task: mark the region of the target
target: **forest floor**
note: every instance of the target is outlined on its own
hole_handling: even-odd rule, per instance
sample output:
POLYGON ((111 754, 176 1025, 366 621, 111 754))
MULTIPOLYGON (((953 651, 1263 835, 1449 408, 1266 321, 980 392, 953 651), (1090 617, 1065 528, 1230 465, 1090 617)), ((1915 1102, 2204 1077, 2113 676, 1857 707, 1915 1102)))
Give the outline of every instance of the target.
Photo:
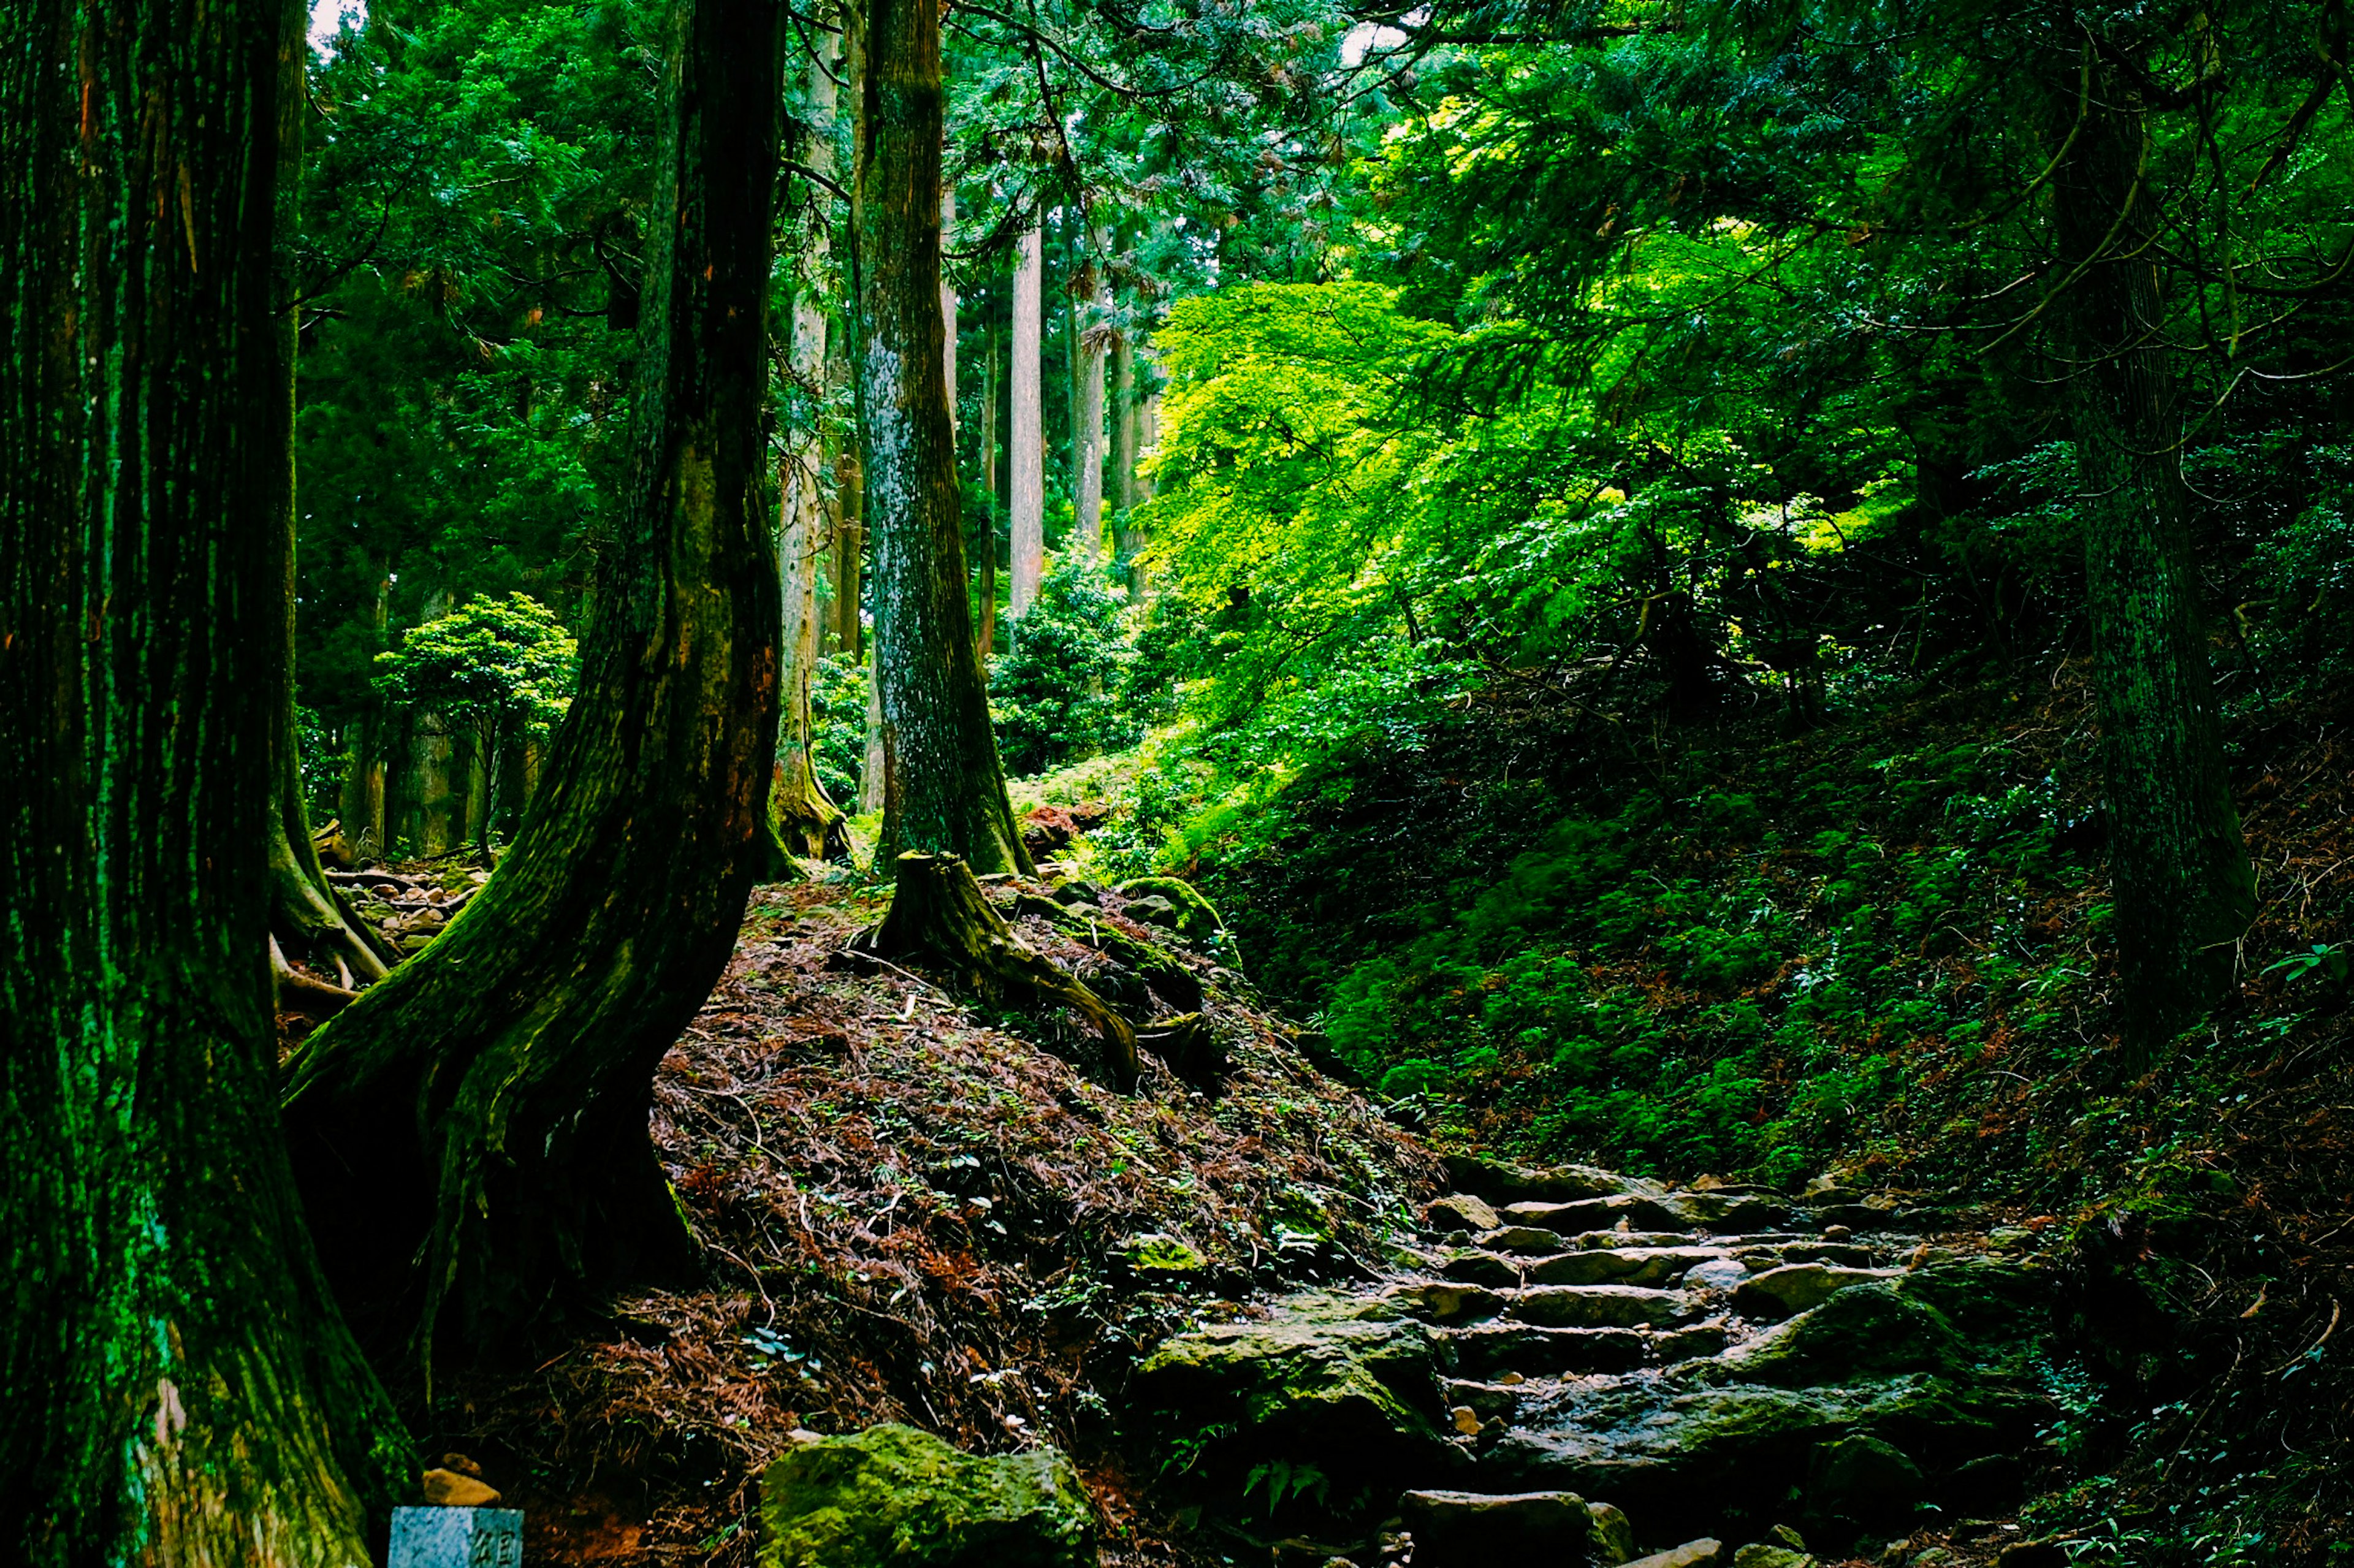
MULTIPOLYGON (((1076 1457, 1107 1531, 1107 1564, 1191 1568, 1228 1556, 1186 1527, 1151 1455, 1122 1435, 1130 1372, 1156 1343, 1320 1282, 1373 1292, 1415 1266, 1420 1206, 1447 1187, 1437 1154, 1366 1096, 1330 1077, 1323 1042, 1284 1021, 1232 969, 1233 950, 1124 917, 1116 893, 1057 906, 1049 883, 994 885, 1001 910, 1059 964, 1169 1014, 1199 1004, 1230 1065, 1215 1095, 1150 1062, 1133 1097, 1108 1088, 1092 1033, 1073 1015, 995 1005, 938 976, 849 957, 850 938, 882 918, 884 895, 845 874, 758 890, 728 971, 658 1073, 656 1143, 709 1251, 705 1277, 627 1296, 568 1329, 539 1366, 462 1377, 411 1424, 425 1454, 464 1453, 530 1518, 532 1562, 749 1563, 759 1468, 802 1432, 839 1433, 902 1419, 982 1452, 1052 1440, 1076 1457), (1183 969, 1148 983, 1130 971, 1144 948, 1183 969)), ((2336 1334, 2354 1287, 2354 1030, 2345 956, 2354 946, 2347 715, 2303 709, 2233 726, 2243 814, 2265 885, 2244 984, 2203 1038, 2184 1040, 2138 1083, 2104 1080, 2097 1001, 2105 980, 2080 941, 2039 959, 2084 982, 2031 1029, 1993 1013, 1982 1049, 1911 1058, 1885 1041, 1910 1089, 1903 1104, 1856 1122, 1826 1165, 1861 1183, 1938 1192, 1974 1207, 1976 1227, 2025 1221, 2060 1268, 2084 1397, 2036 1445, 2052 1486, 2029 1510, 2034 1530, 2072 1535, 2078 1563, 2327 1563, 2349 1535, 2345 1421, 2354 1390, 2336 1334)), ((1993 702, 2021 768, 2068 782, 2084 778, 2090 732, 2079 694, 2061 683, 2026 703, 1967 690, 1795 742, 1728 750, 1727 782, 1799 799, 1812 778, 1898 779, 1872 761, 1899 738, 1926 754, 1978 734, 1993 702)), ((1967 923, 1925 935, 1905 961, 1949 972, 1935 988, 1965 1000, 1988 964, 1967 923)), ((2098 876, 2049 884, 2038 906, 2008 912, 2013 930, 2080 930, 2100 898, 2098 876)), ((1712 878, 1726 857, 1703 836, 1654 858, 1667 878, 1712 878)), ((1955 1565, 1993 1560, 2000 1520, 1968 1538, 1915 1536, 1955 1565)), ((1437 1126, 1438 1142, 1512 1146, 1513 1125, 1437 1126)), ((1806 883, 1797 852, 1761 874, 1806 883)), ((1677 1004, 1655 967, 1634 979, 1677 1004)), ((1911 849, 1890 821, 1892 861, 1911 849)))
MULTIPOLYGON (((850 938, 883 916, 886 900, 850 879, 758 888, 728 971, 658 1072, 653 1127, 657 1146, 709 1252, 706 1278, 630 1296, 528 1374, 477 1373, 450 1387, 414 1433, 425 1453, 462 1452, 528 1517, 531 1562, 748 1563, 757 1530, 755 1478, 797 1431, 847 1432, 903 1420, 986 1453, 1051 1440, 1076 1456, 1107 1531, 1107 1564, 1182 1563, 1110 1422, 1129 1366, 1167 1334, 1233 1313, 1248 1293, 1376 1275, 1438 1181, 1437 1160, 1361 1097, 1324 1079, 1231 971, 1165 932, 1103 909, 1088 917, 1182 960, 1204 985, 1203 1010, 1230 1064, 1215 1098, 1178 1080, 1150 1056, 1137 1095, 1119 1095, 1090 1075, 1098 1046, 1076 1018, 999 1009, 906 969, 847 958, 850 938)), ((1112 963, 1055 922, 1032 914, 1015 927, 1064 966, 1107 985, 1112 963)), ((999 900, 1045 899, 1045 885, 997 883, 999 900)))

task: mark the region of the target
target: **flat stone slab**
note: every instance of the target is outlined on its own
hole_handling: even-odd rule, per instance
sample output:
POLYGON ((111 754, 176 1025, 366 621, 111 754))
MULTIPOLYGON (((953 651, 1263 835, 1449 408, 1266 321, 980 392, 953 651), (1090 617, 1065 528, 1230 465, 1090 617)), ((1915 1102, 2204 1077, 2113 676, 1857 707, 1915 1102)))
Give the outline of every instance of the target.
POLYGON ((523 1512, 518 1510, 454 1507, 402 1507, 393 1510, 387 1568, 520 1568, 523 1559, 523 1512))
POLYGON ((1716 1249, 1685 1248, 1601 1248, 1580 1250, 1529 1262, 1524 1272, 1527 1282, 1533 1285, 1587 1285, 1610 1283, 1651 1287, 1669 1284, 1696 1266, 1726 1259, 1727 1254, 1716 1249))
POLYGON ((1539 1326, 1598 1328, 1669 1327, 1691 1316, 1689 1299, 1680 1293, 1626 1286, 1595 1285, 1535 1287, 1520 1291, 1511 1298, 1510 1317, 1539 1326))
POLYGON ((1652 1345, 1648 1337, 1628 1329, 1550 1329, 1513 1323, 1494 1323, 1437 1331, 1458 1372, 1475 1378, 1514 1372, 1527 1377, 1626 1372, 1643 1364, 1652 1345))

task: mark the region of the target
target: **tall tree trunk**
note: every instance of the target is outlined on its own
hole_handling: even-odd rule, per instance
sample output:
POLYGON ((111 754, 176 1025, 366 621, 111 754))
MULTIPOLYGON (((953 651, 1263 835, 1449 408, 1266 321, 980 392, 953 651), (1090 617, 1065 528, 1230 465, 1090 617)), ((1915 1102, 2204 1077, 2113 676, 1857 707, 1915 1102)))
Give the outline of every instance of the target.
POLYGON ((1008 460, 1010 473, 1010 615, 1018 619, 1034 599, 1044 571, 1044 442, 1042 384, 1043 235, 1034 226, 1020 238, 1013 280, 1008 460))
POLYGON ((860 437, 854 431, 843 440, 836 462, 836 502, 838 515, 834 556, 835 611, 834 642, 837 652, 855 664, 864 655, 863 588, 865 561, 864 490, 860 437))
POLYGON ((1001 375, 1000 340, 993 326, 988 334, 981 401, 981 470, 985 503, 985 522, 979 574, 977 651, 984 664, 992 655, 995 631, 997 583, 996 524, 998 510, 997 412, 1001 375))
POLYGON ((942 371, 939 187, 944 102, 938 6, 929 0, 868 0, 859 76, 858 154, 853 194, 853 266, 861 334, 855 356, 868 509, 875 537, 876 680, 883 752, 883 864, 909 850, 957 854, 983 873, 1031 869, 1013 818, 995 746, 969 607, 959 489, 942 371))
MULTIPOLYGON (((2060 295, 2066 355, 2080 366, 2068 385, 2080 469, 2096 697, 2104 739, 2110 868, 2118 945, 2118 1015, 2130 1066, 2139 1067, 2167 1037, 2200 1018, 2228 991, 2254 906, 2253 875, 2230 789, 2213 704, 2187 489, 2180 473, 2180 387, 2161 328, 2168 310, 2155 250, 2160 194, 2150 182, 2148 139, 2134 79, 2108 66, 2056 185, 2062 264, 2071 278, 2060 295)), ((2068 124, 2076 122, 2080 95, 2072 79, 2063 91, 2068 124)))
MULTIPOLYGON (((817 217, 801 238, 788 353, 796 405, 805 411, 790 429, 783 479, 779 552, 783 608, 780 640, 779 758, 770 793, 769 814, 785 846, 803 856, 832 859, 848 852, 842 810, 828 798, 814 771, 811 691, 820 646, 818 584, 821 559, 832 546, 822 485, 823 386, 828 355, 826 297, 831 275, 829 193, 815 178, 808 183, 808 199, 817 217)), ((800 160, 822 179, 832 176, 836 88, 832 57, 838 34, 819 32, 809 59, 805 91, 809 118, 800 160)))
POLYGON ((1142 568, 1138 559, 1144 540, 1132 517, 1139 500, 1137 469, 1141 415, 1136 398, 1135 353, 1130 336, 1123 330, 1113 338, 1113 387, 1111 402, 1111 463, 1115 486, 1115 553, 1125 572, 1131 599, 1140 600, 1144 588, 1142 568))
POLYGON ((291 1064, 284 1097, 298 1171, 324 1256, 348 1307, 371 1330, 407 1330, 426 1372, 445 1304, 477 1350, 543 1311, 569 1287, 687 1264, 694 1248, 647 1135, 652 1074, 727 960, 752 881, 767 859, 766 797, 775 750, 779 594, 764 485, 765 322, 780 103, 781 12, 763 0, 678 0, 669 19, 668 107, 642 320, 636 462, 621 540, 608 555, 584 648, 582 680, 516 842, 483 889, 430 946, 312 1036, 291 1064))
POLYGON ((0 1107, 10 1141, 0 1172, 0 1253, 10 1283, 0 1353, 0 1559, 17 1563, 364 1565, 391 1508, 416 1489, 406 1436, 334 1308, 304 1233, 270 1089, 273 1053, 268 949, 273 731, 283 699, 281 520, 286 375, 271 279, 281 83, 301 69, 299 13, 282 0, 214 0, 199 13, 165 0, 25 0, 0 12, 0 320, 9 323, 0 418, 0 878, 13 918, 0 922, 0 1107))
POLYGON ((296 374, 300 281, 294 272, 292 241, 299 211, 308 56, 307 13, 288 5, 294 38, 281 51, 283 78, 278 90, 278 350, 283 375, 282 397, 273 403, 273 438, 279 478, 270 538, 278 555, 272 573, 283 585, 277 687, 284 694, 271 727, 272 809, 268 858, 271 892, 271 931, 285 954, 312 960, 343 959, 359 981, 382 980, 396 954, 348 908, 325 878, 312 835, 302 786, 295 716, 295 658, 298 571, 296 374))
MULTIPOLYGON (((943 261, 939 289, 939 297, 943 335, 943 374, 951 437, 951 468, 954 464, 953 439, 960 430, 958 372, 959 300, 943 261)), ((940 204, 940 224, 944 249, 953 238, 958 207, 954 187, 944 183, 940 204)))
POLYGON ((1075 525, 1073 548, 1081 559, 1092 565, 1102 556, 1106 407, 1106 365, 1109 329, 1107 319, 1109 300, 1108 282, 1099 261, 1089 260, 1083 269, 1073 291, 1078 367, 1073 459, 1075 472, 1075 525), (1077 293, 1083 288, 1087 297, 1086 310, 1076 310, 1077 293))

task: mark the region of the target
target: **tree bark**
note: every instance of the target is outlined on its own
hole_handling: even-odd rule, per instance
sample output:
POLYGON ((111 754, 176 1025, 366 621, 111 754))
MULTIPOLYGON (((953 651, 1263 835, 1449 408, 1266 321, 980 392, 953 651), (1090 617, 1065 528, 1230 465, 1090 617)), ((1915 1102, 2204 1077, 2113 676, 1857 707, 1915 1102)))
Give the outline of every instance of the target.
POLYGON ((688 1264, 694 1245, 647 1135, 652 1074, 727 960, 752 881, 768 859, 766 797, 775 754, 779 592, 765 497, 766 310, 780 112, 781 12, 763 0, 680 0, 671 13, 666 117, 642 322, 636 458, 630 502, 594 599, 579 690, 556 738, 540 793, 496 874, 430 946, 311 1037, 291 1065, 283 1096, 306 1202, 345 1304, 372 1331, 403 1333, 428 1376, 445 1306, 472 1348, 487 1351, 572 1289, 688 1264))
MULTIPOLYGON (((2077 366, 2068 387, 2080 471, 2095 693, 2104 737, 2110 863, 2118 947, 2118 1015, 2129 1068, 2146 1065, 2156 1046, 2204 1014, 2228 991, 2254 906, 2253 876, 2230 788, 2213 702, 2190 518, 2190 494, 2180 475, 2180 385, 2161 330, 2168 308, 2154 248, 2161 194, 2150 181, 2148 137, 2135 80, 2106 65, 2057 185, 2064 352, 2077 366)), ((2062 92, 2068 126, 2076 122, 2080 94, 2072 78, 2062 92)))
MULTIPOLYGON (((811 689, 821 641, 818 589, 821 558, 832 548, 822 483, 823 384, 827 362, 829 318, 825 307, 831 274, 827 191, 811 179, 808 199, 819 217, 801 239, 788 352, 798 406, 807 411, 790 431, 784 472, 779 551, 783 609, 780 638, 779 758, 770 791, 769 812, 780 840, 791 852, 811 858, 835 859, 849 853, 843 813, 827 796, 814 771, 811 689)), ((805 81, 809 120, 800 160, 822 178, 832 175, 836 89, 832 59, 837 35, 820 32, 810 58, 805 81)))
POLYGON ((1013 281, 1008 461, 1010 472, 1010 616, 1019 618, 1034 599, 1044 571, 1044 460, 1041 344, 1042 331, 1043 236, 1034 226, 1020 238, 1013 281))
POLYGON ((881 853, 889 860, 908 850, 953 853, 990 872, 1030 869, 1003 784, 970 613, 960 493, 942 372, 939 191, 943 107, 938 9, 930 0, 869 0, 860 48, 858 149, 853 196, 853 266, 861 331, 854 356, 869 517, 875 538, 876 640, 884 819, 881 853))
POLYGON ((0 879, 12 917, 0 923, 0 1107, 10 1141, 0 1172, 0 1251, 9 1282, 0 1365, 0 1559, 27 1564, 367 1564, 370 1540, 417 1483, 398 1420, 336 1311, 305 1234, 270 1091, 273 1048, 268 967, 273 731, 283 700, 281 521, 286 373, 271 275, 281 85, 301 68, 300 13, 283 0, 214 0, 199 13, 164 0, 26 0, 0 13, 0 320, 9 323, 0 419, 0 879))

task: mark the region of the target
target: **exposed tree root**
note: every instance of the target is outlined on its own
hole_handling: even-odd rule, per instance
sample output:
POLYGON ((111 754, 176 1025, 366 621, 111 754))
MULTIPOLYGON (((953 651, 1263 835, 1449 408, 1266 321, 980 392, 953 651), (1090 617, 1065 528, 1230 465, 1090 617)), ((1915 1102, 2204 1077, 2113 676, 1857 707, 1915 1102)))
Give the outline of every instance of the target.
POLYGON ((958 967, 969 987, 985 995, 1005 991, 1026 992, 1070 1006, 1097 1028, 1103 1039, 1107 1066, 1115 1086, 1124 1093, 1133 1091, 1139 1071, 1137 1031, 1096 992, 1025 944, 988 903, 967 864, 958 857, 910 852, 897 857, 894 899, 882 924, 854 939, 853 949, 887 959, 920 955, 958 967))

